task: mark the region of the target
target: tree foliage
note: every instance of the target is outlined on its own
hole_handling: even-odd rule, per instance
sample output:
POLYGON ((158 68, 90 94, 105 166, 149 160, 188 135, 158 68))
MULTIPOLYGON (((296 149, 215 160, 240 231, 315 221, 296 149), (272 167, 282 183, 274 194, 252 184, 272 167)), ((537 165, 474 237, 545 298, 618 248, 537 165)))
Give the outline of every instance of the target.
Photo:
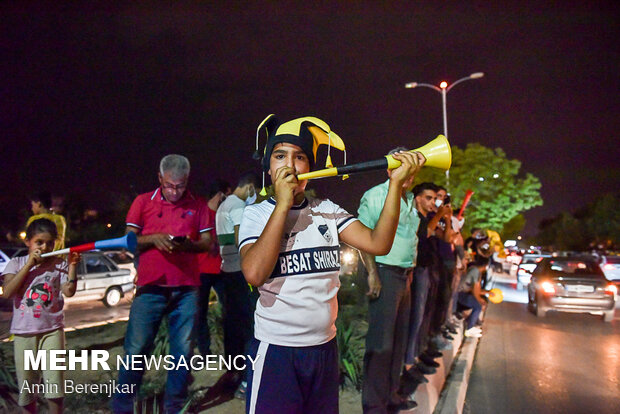
POLYGON ((620 196, 609 193, 600 197, 574 213, 563 212, 554 218, 543 220, 539 226, 540 231, 537 237, 537 242, 543 245, 562 250, 585 250, 593 248, 611 249, 620 246, 620 196))
POLYGON ((492 149, 477 143, 467 144, 465 150, 452 146, 452 166, 450 170, 449 186, 446 186, 446 177, 444 172, 433 168, 424 168, 416 180, 420 182, 429 181, 448 187, 456 211, 459 207, 467 190, 471 189, 474 193, 466 209, 466 220, 465 229, 469 230, 474 227, 487 228, 501 233, 507 224, 507 231, 515 234, 515 226, 523 226, 526 220, 517 217, 522 213, 532 208, 543 204, 539 191, 541 187, 539 179, 530 173, 520 174, 521 162, 515 159, 508 159, 504 151, 500 148, 492 149))
POLYGON ((502 238, 502 240, 515 239, 519 236, 524 227, 526 222, 525 217, 521 214, 517 214, 508 222, 504 225, 503 229, 500 233, 502 238))

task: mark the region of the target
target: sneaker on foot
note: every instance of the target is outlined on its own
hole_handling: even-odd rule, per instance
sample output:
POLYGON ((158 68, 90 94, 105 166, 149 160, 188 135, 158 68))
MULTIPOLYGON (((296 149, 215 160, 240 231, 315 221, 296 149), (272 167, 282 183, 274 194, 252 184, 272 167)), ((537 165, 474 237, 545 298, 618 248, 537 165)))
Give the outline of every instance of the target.
POLYGON ((478 329, 474 328, 471 328, 466 331, 465 332, 465 337, 476 337, 478 338, 482 336, 482 332, 478 329))

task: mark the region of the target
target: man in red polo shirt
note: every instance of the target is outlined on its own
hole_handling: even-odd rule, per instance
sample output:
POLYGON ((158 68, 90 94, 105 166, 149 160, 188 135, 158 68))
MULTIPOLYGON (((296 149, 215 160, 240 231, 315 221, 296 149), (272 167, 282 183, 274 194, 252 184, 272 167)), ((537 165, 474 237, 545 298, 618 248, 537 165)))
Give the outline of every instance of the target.
MULTIPOLYGON (((161 158, 159 176, 160 187, 153 191, 139 195, 134 201, 127 215, 127 230, 138 234, 139 265, 137 271, 137 292, 132 304, 124 345, 126 356, 148 354, 163 317, 167 313, 169 324, 169 354, 173 356, 175 365, 181 356, 189 360, 192 350, 192 338, 198 304, 198 289, 200 285, 198 253, 207 251, 212 244, 211 231, 214 225, 209 220, 206 203, 186 190, 190 168, 189 159, 180 155, 172 154, 161 158)), ((187 394, 189 369, 180 368, 168 371, 164 402, 166 412, 176 413, 182 410, 187 394)), ((133 402, 137 394, 137 387, 133 386, 134 393, 115 393, 110 406, 115 413, 133 413, 133 402)), ((141 384, 143 370, 126 370, 121 365, 119 373, 119 389, 125 384, 141 384)))

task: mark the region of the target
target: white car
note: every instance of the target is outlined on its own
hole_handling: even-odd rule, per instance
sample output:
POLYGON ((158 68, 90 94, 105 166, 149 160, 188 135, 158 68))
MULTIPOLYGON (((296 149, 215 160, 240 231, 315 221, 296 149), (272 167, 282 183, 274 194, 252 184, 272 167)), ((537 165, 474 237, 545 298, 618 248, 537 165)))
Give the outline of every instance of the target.
POLYGON ((605 275, 606 279, 612 281, 616 284, 620 284, 620 256, 607 255, 605 256, 601 256, 599 264, 605 275))
POLYGON ((3 272, 10 258, 4 251, 0 250, 0 274, 3 272))
POLYGON ((8 262, 12 258, 20 256, 27 255, 28 254, 28 250, 26 246, 2 245, 0 248, 0 273, 2 273, 8 262))
POLYGON ((109 258, 120 268, 129 270, 134 278, 135 278, 137 272, 136 271, 135 261, 134 254, 128 251, 116 250, 106 250, 102 252, 109 258))
POLYGON ((110 307, 116 306, 125 294, 133 290, 134 286, 134 278, 129 269, 120 268, 115 263, 100 251, 82 252, 82 258, 78 270, 77 288, 74 297, 64 299, 68 303, 82 299, 90 299, 101 300, 105 306, 110 307))
POLYGON ((551 257, 551 255, 545 254, 524 254, 518 266, 517 271, 517 289, 522 290, 525 286, 529 285, 531 279, 532 273, 537 266, 543 259, 547 257, 551 257))
MULTIPOLYGON (((10 259, 16 257, 26 255, 28 254, 28 249, 24 246, 18 246, 8 245, 0 247, 0 275, 1 275, 4 270, 10 259)), ((0 295, 2 295, 3 289, 2 287, 3 283, 3 277, 0 276, 0 291, 0 295)), ((4 309, 5 307, 3 302, 0 307, 4 309)), ((7 309, 11 309, 10 305, 7 309)), ((1 302, 4 299, 0 299, 1 302)))

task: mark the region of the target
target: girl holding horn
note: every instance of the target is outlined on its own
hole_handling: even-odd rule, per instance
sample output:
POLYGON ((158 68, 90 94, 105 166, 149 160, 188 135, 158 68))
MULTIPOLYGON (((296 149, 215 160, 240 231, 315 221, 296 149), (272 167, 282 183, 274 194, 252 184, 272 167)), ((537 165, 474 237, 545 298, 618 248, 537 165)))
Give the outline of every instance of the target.
POLYGON ((255 314, 255 338, 251 344, 249 354, 258 360, 248 372, 248 394, 246 402, 247 413, 337 413, 339 377, 335 322, 338 308, 337 297, 339 286, 339 241, 374 255, 387 254, 391 248, 398 223, 402 184, 419 171, 425 160, 418 152, 404 152, 393 155, 402 164, 392 172, 384 207, 375 228, 368 228, 339 206, 327 199, 307 199, 305 193, 307 180, 299 181, 296 175, 309 172, 315 161, 318 144, 331 142, 329 125, 317 118, 305 117, 281 123, 271 114, 258 127, 259 132, 266 130, 267 138, 262 165, 274 184, 275 196, 245 209, 239 232, 242 271, 247 281, 258 288, 260 295, 255 314))
MULTIPOLYGON (((44 253, 52 251, 58 236, 55 222, 41 217, 32 221, 27 227, 25 243, 28 248, 28 256, 14 258, 9 261, 3 273, 5 279, 3 296, 13 300, 13 314, 10 331, 14 335, 15 363, 17 383, 19 390, 18 404, 31 413, 37 412, 37 390, 41 389, 34 386, 40 383, 41 372, 37 369, 25 369, 25 358, 24 353, 28 350, 34 352, 59 350, 65 348, 63 296, 70 297, 74 295, 76 290, 77 266, 80 260, 80 254, 75 252, 69 254, 67 261, 60 257, 41 257, 44 253)), ((44 369, 42 373, 45 385, 44 389, 50 413, 61 413, 63 409, 64 387, 63 370, 44 369)))

